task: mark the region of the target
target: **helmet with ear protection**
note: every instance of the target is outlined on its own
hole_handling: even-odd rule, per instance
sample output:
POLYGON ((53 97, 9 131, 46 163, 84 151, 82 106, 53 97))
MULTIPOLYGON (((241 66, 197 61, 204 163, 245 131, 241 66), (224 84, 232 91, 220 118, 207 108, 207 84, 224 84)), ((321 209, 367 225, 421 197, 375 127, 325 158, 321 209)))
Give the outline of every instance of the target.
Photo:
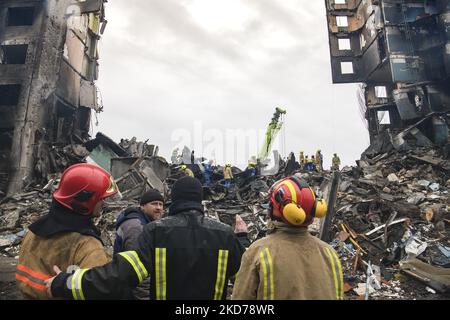
POLYGON ((320 218, 326 215, 327 207, 326 202, 322 199, 317 197, 314 192, 305 181, 295 176, 291 176, 291 177, 283 179, 275 183, 271 189, 271 217, 276 220, 280 220, 290 225, 298 227, 305 227, 312 223, 315 217, 320 218))

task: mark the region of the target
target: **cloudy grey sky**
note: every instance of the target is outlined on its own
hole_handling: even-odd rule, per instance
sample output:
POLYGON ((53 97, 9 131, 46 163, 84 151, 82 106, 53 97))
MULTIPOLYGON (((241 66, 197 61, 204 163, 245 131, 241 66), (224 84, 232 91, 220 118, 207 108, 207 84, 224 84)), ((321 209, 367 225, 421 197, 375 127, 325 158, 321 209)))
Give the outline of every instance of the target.
POLYGON ((142 141, 147 139, 160 147, 160 154, 169 159, 175 145, 187 143, 200 155, 210 156, 213 148, 218 162, 226 161, 241 165, 260 146, 262 135, 276 107, 284 107, 287 111, 284 129, 279 136, 276 148, 285 152, 302 150, 311 155, 320 147, 325 157, 325 164, 329 166, 332 153, 337 152, 344 164, 353 164, 368 144, 368 135, 359 113, 355 84, 343 85, 332 84, 324 1, 272 0, 109 0, 106 10, 108 24, 100 46, 100 78, 98 82, 103 97, 104 112, 99 115, 99 125, 93 132, 100 131, 117 141, 135 136, 142 141), (259 134, 259 140, 243 150, 237 145, 248 137, 242 134, 243 130, 251 136, 251 132, 259 134))

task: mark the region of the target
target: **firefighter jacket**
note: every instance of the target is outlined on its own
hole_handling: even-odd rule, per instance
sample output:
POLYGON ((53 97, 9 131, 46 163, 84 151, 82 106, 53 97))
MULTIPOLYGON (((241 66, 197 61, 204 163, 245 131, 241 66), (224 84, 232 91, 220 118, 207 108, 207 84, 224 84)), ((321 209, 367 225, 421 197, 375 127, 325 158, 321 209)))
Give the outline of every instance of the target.
POLYGON ((151 280, 150 299, 162 300, 195 299, 226 299, 228 279, 236 274, 239 268, 244 249, 229 226, 204 216, 201 203, 188 202, 180 204, 171 204, 168 217, 150 223, 145 226, 139 239, 138 248, 134 251, 123 252, 115 255, 112 262, 104 266, 87 270, 80 270, 72 274, 62 273, 55 278, 51 287, 53 295, 76 299, 112 299, 120 297, 128 287, 134 287, 143 281, 149 274, 151 280))
POLYGON ((232 179, 233 177, 233 176, 232 172, 231 167, 227 166, 226 168, 225 166, 224 173, 224 179, 227 180, 232 179))
POLYGON ((50 299, 43 281, 54 276, 53 266, 57 265, 63 270, 81 268, 90 268, 106 264, 110 261, 105 252, 98 232, 89 218, 76 214, 54 201, 48 214, 30 226, 22 243, 16 273, 16 280, 19 289, 26 299, 50 299))
POLYGON ((275 227, 268 236, 253 243, 247 250, 243 256, 240 270, 236 277, 232 299, 237 300, 301 300, 305 299, 312 300, 343 300, 343 274, 339 259, 333 248, 319 239, 309 234, 306 228, 296 228, 290 227, 281 222, 273 222, 275 227))
POLYGON ((334 156, 332 159, 332 165, 335 167, 339 167, 341 163, 341 161, 339 157, 338 156, 334 156))

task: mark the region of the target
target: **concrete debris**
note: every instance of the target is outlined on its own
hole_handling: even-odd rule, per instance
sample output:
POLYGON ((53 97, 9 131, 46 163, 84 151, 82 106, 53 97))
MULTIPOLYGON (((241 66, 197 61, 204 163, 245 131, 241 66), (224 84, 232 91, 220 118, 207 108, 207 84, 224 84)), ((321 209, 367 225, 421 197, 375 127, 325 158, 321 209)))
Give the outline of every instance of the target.
MULTIPOLYGON (((426 278, 433 279, 433 272, 440 274, 450 266, 450 243, 448 238, 449 216, 449 171, 444 168, 447 162, 439 150, 430 148, 403 151, 392 150, 384 154, 363 155, 364 160, 357 161, 357 166, 344 168, 341 172, 293 170, 294 174, 306 180, 316 192, 332 204, 325 219, 315 221, 310 228, 312 234, 327 240, 337 251, 342 262, 345 283, 348 289, 346 293, 346 299, 381 299, 420 299, 429 297, 427 286, 436 291, 435 298, 444 296, 447 288, 439 277, 433 281, 424 282, 411 270, 399 265, 414 258, 430 268, 426 278), (437 159, 439 167, 418 159, 426 156, 437 159), (439 188, 429 188, 433 184, 439 184, 439 188)), ((247 223, 251 243, 265 236, 271 225, 267 218, 269 189, 272 184, 285 176, 285 167, 281 166, 275 175, 263 176, 233 167, 234 180, 229 188, 224 185, 223 166, 218 165, 206 170, 202 163, 186 164, 204 185, 204 206, 206 215, 234 227, 237 214, 247 223), (205 179, 205 171, 210 175, 210 180, 205 179)), ((168 164, 164 158, 155 156, 133 157, 127 153, 125 157, 110 157, 110 167, 124 196, 122 200, 108 206, 102 216, 95 223, 101 231, 104 243, 111 253, 115 234, 114 223, 118 213, 125 208, 136 204, 144 188, 154 187, 165 193, 168 207, 171 203, 170 192, 172 185, 182 174, 179 163, 168 164)), ((31 186, 27 192, 4 198, 0 203, 0 253, 7 257, 17 256, 21 240, 29 224, 47 212, 55 183, 41 187, 31 186)), ((108 142, 110 150, 116 149, 108 142)))

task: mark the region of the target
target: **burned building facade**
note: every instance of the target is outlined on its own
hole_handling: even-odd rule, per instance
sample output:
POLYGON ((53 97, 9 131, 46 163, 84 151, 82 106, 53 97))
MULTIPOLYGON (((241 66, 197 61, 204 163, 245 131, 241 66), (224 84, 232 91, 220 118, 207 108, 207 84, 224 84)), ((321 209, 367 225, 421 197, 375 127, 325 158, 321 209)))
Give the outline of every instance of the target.
POLYGON ((104 13, 104 0, 0 0, 0 187, 2 194, 12 194, 23 189, 32 179, 45 179, 46 174, 55 169, 55 159, 51 157, 51 149, 58 145, 62 146, 75 143, 82 143, 89 139, 92 113, 101 111, 102 107, 94 81, 98 78, 98 53, 97 44, 106 25, 104 13))
POLYGON ((368 126, 371 142, 382 133, 388 133, 394 145, 401 149, 411 142, 415 145, 448 145, 449 133, 450 89, 450 0, 325 0, 327 15, 333 83, 362 83, 363 110, 368 126), (381 122, 382 114, 386 118, 381 122))

